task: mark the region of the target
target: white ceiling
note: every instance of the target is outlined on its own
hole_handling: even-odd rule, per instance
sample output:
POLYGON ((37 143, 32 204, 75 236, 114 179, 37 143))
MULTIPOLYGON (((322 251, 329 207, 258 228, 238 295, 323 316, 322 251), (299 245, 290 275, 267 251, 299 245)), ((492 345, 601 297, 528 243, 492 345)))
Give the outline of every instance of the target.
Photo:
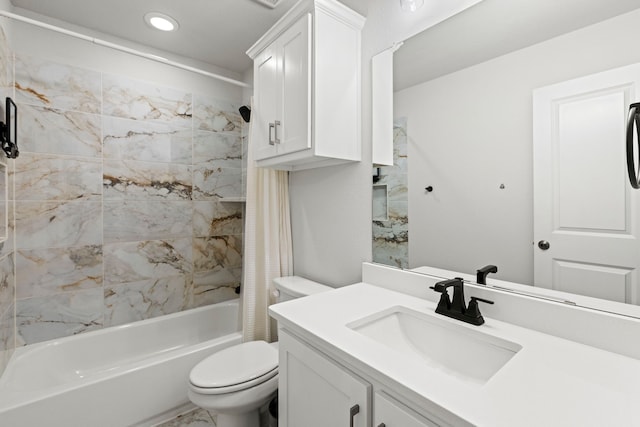
MULTIPOLYGON (((251 67, 251 62, 244 52, 298 0, 282 0, 274 10, 251 0, 11 0, 17 12, 34 13, 105 34, 209 64, 240 74, 251 67), (174 17, 180 24, 178 32, 164 33, 150 28, 144 23, 143 16, 150 11, 158 11, 174 17)), ((406 41, 403 47, 396 52, 395 85, 398 90, 548 39, 640 7, 640 0, 486 0, 406 41)), ((366 16, 369 8, 377 3, 371 0, 338 0, 366 16)))
POLYGON ((294 4, 297 0, 282 0, 274 10, 251 0, 10 0, 15 7, 123 39, 240 73, 252 66, 250 60, 244 52, 294 4), (177 32, 167 33, 149 28, 142 19, 148 11, 157 11, 171 16, 178 21, 180 28, 177 32))
POLYGON ((488 60, 618 15, 640 8, 640 0, 485 0, 410 39, 394 54, 394 90, 399 90, 488 60))

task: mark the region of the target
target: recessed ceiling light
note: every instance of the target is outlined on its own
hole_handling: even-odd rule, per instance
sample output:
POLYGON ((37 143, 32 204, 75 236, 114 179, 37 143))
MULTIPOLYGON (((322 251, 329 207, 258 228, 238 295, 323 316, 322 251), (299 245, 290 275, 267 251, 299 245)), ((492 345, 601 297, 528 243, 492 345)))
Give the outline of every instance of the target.
POLYGON ((150 12, 144 15, 144 19, 147 24, 153 28, 163 31, 173 31, 177 30, 179 26, 177 21, 171 17, 167 15, 161 13, 155 12, 150 12))

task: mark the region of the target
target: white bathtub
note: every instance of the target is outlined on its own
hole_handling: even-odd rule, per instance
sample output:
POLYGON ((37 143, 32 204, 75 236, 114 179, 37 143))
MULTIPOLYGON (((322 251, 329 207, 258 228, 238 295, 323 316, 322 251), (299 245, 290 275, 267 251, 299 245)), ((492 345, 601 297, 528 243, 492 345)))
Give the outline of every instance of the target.
POLYGON ((238 300, 191 310, 23 347, 16 350, 0 380, 0 426, 15 427, 100 427, 147 426, 159 421, 189 405, 187 394, 188 373, 193 366, 208 355, 227 347, 242 342, 238 314, 238 300))

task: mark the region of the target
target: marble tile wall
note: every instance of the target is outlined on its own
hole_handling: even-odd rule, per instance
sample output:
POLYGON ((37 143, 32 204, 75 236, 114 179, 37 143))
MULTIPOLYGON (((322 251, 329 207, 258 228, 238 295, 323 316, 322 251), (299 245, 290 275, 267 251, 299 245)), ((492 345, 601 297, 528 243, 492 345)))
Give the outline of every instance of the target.
MULTIPOLYGON (((5 158, 4 154, 0 154, 0 375, 3 371, 15 347, 15 279, 14 256, 13 211, 13 204, 7 202, 13 197, 12 187, 8 181, 8 175, 13 166, 13 161, 5 158)), ((12 96, 11 83, 13 79, 12 68, 12 55, 2 23, 0 23, 0 99, 2 103, 0 109, 2 119, 4 123, 4 101, 7 96, 12 96)))
POLYGON ((15 92, 20 111, 21 156, 15 163, 15 253, 17 342, 28 344, 175 312, 236 297, 234 290, 240 283, 242 264, 242 204, 224 202, 221 198, 242 196, 243 156, 242 120, 238 112, 239 102, 205 97, 179 88, 160 87, 150 82, 66 65, 17 53, 15 57, 15 92))
POLYGON ((384 264, 404 268, 408 268, 408 241, 409 237, 408 222, 408 190, 407 147, 407 122, 406 117, 394 120, 394 165, 381 167, 381 178, 376 184, 373 203, 374 212, 380 217, 384 216, 381 212, 385 205, 387 211, 386 218, 377 219, 373 221, 373 261, 384 264), (376 195, 381 195, 386 200, 376 200, 376 195))

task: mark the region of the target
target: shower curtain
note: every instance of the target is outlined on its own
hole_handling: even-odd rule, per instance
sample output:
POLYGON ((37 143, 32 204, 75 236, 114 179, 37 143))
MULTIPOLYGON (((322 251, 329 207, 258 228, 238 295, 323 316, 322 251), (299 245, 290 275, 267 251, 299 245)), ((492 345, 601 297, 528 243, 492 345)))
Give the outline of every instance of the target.
POLYGON ((244 341, 263 340, 269 342, 277 340, 277 332, 267 310, 269 305, 275 301, 275 292, 272 282, 274 278, 291 275, 293 270, 292 261, 292 247, 290 213, 288 181, 288 172, 261 168, 256 167, 253 158, 252 138, 254 134, 255 114, 249 124, 247 159, 247 170, 243 280, 242 289, 243 337, 244 341))

